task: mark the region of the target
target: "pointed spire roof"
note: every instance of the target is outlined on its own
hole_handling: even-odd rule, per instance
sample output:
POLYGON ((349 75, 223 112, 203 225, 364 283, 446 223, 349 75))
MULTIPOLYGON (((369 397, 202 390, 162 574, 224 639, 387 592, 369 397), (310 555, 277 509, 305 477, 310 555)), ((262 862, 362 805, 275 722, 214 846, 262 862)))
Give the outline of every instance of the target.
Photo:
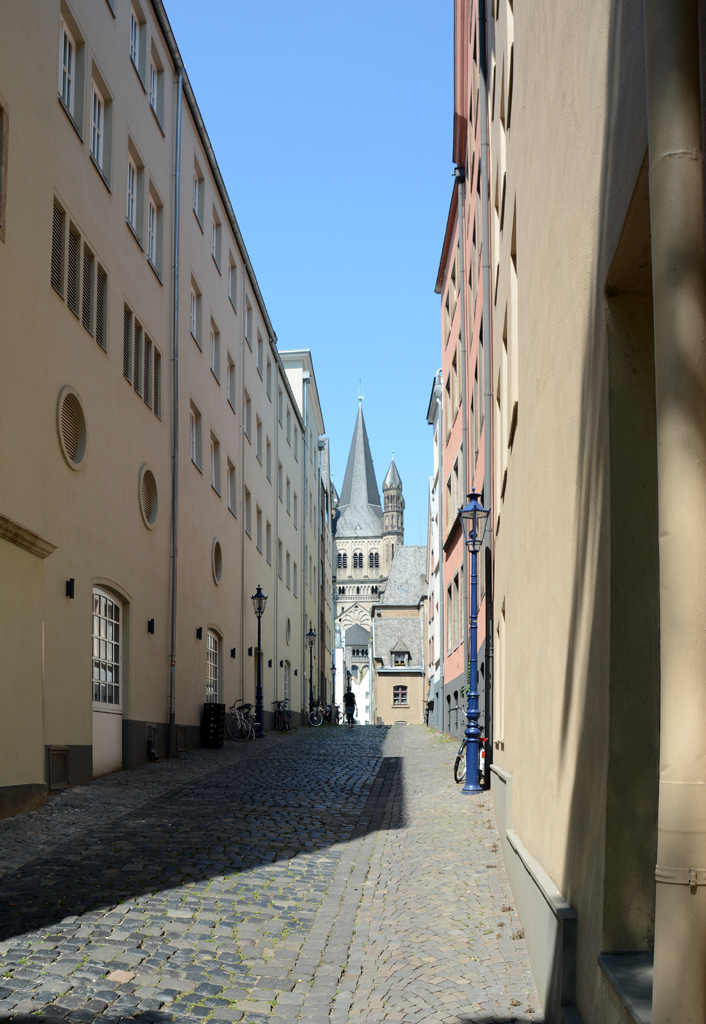
POLYGON ((394 489, 401 491, 403 486, 394 459, 394 454, 383 484, 383 491, 394 489))
POLYGON ((382 532, 382 509, 361 403, 358 412, 338 507, 341 514, 338 523, 337 536, 380 536, 382 532))

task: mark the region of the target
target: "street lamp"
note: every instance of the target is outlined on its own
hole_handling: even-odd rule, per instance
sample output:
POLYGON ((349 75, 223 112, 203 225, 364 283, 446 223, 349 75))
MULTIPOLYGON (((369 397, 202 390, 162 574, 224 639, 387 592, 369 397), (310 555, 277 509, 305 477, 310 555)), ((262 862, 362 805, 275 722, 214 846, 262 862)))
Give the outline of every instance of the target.
POLYGON ((263 703, 262 680, 261 649, 261 619, 265 609, 267 598, 262 591, 259 583, 256 592, 251 598, 258 623, 257 662, 256 715, 256 734, 258 738, 262 738, 263 734, 263 703))
POLYGON ((309 685, 310 690, 309 709, 310 715, 313 711, 314 706, 313 695, 313 649, 316 638, 316 634, 312 625, 306 635, 306 641, 309 647, 310 653, 310 662, 309 685))
POLYGON ((482 545, 490 510, 483 507, 478 494, 474 492, 468 495, 468 503, 459 510, 464 532, 464 538, 471 555, 471 596, 469 686, 467 711, 466 744, 466 772, 465 783, 462 792, 468 795, 482 792, 479 780, 479 747, 480 741, 479 714, 479 695, 477 686, 477 555, 482 545))

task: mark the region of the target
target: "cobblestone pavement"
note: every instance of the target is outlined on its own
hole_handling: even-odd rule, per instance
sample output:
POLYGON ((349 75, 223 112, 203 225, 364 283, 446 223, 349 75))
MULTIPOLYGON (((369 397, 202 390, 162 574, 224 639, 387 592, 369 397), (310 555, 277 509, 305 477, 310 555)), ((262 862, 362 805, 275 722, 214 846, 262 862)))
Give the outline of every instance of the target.
POLYGON ((0 1021, 116 1022, 204 1022, 351 1024, 355 1022, 476 1022, 543 1021, 504 867, 489 796, 463 798, 451 779, 455 746, 420 727, 303 730, 244 745, 229 743, 220 751, 194 751, 174 761, 146 765, 52 797, 45 808, 0 823, 0 1021))

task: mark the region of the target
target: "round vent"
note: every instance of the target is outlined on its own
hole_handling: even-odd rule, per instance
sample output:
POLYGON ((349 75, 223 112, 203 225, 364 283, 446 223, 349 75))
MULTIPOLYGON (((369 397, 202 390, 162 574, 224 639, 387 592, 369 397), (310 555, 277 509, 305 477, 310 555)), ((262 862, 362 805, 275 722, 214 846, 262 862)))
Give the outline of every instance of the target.
POLYGON ((85 418, 81 404, 77 394, 72 387, 65 386, 60 393, 57 408, 57 426, 61 449, 67 464, 73 469, 77 470, 81 468, 85 457, 87 441, 85 418))
POLYGON ((140 508, 143 520, 146 526, 150 529, 154 528, 156 521, 158 509, 158 500, 156 482, 153 474, 147 465, 142 465, 139 475, 139 496, 140 508))
POLYGON ((212 549, 212 570, 215 583, 219 585, 222 575, 222 552, 220 542, 214 538, 212 549))

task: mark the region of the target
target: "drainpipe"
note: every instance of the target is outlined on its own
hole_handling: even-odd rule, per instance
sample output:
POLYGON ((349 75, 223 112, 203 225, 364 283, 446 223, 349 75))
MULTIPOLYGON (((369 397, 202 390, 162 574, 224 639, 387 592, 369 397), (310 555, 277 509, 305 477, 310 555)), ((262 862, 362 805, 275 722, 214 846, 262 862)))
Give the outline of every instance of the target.
MULTIPOLYGON (((458 287, 461 326, 460 331, 461 364, 460 368, 461 382, 462 445, 463 455, 461 462, 462 474, 462 505, 466 504, 466 496, 469 490, 467 395, 466 367, 467 363, 466 348, 465 297, 464 224, 466 171, 464 167, 455 167, 455 176, 459 193, 457 206, 458 218, 459 260, 458 287)), ((463 541, 463 562, 462 611, 463 633, 464 669, 463 676, 467 675, 469 662, 468 615, 468 558, 467 545, 463 541)), ((449 733, 451 727, 449 718, 449 733)))
POLYGON ((658 450, 661 682, 660 763, 655 922, 653 1024, 701 1024, 706 1018, 706 976, 702 959, 706 941, 706 736, 702 725, 706 717, 706 652, 703 617, 706 596, 706 420, 703 397, 706 392, 706 257, 700 87, 698 0, 645 0, 649 170, 658 450))
POLYGON ((308 721, 307 714, 308 700, 305 696, 307 684, 306 655, 307 613, 306 609, 307 603, 306 592, 307 586, 311 588, 311 578, 306 561, 306 550, 307 516, 310 512, 307 494, 307 457, 309 444, 308 439, 308 386, 311 375, 305 371, 302 376, 302 412, 303 434, 302 455, 303 501, 304 515, 302 519, 302 547, 307 584, 304 588, 302 604, 302 655, 301 664, 302 726, 308 721))
MULTIPOLYGON (((443 372, 440 370, 439 377, 441 388, 441 392, 439 404, 439 475, 438 486, 439 490, 437 506, 438 510, 438 537, 439 561, 440 599, 440 679, 441 709, 441 732, 444 733, 444 712, 443 708, 444 696, 446 646, 445 623, 445 609, 446 593, 444 579, 444 555, 443 538, 445 518, 444 501, 445 503, 444 468, 445 428, 443 410, 443 397, 444 393, 443 372)), ((438 722, 438 708, 435 700, 435 710, 438 722)))
MULTIPOLYGON (((488 114, 488 43, 486 9, 486 0, 479 0, 479 97, 481 141, 480 183, 481 187, 482 247, 482 281, 483 295, 482 318, 485 395, 484 399, 484 500, 487 508, 493 505, 492 416, 493 412, 491 290, 489 201, 489 137, 488 114)), ((490 536, 486 538, 483 554, 485 561, 485 602, 486 624, 485 659, 485 725, 487 745, 486 781, 489 777, 488 767, 492 762, 494 735, 494 654, 493 561, 492 557, 494 509, 490 517, 490 536)))
POLYGON ((174 218, 173 306, 172 411, 172 517, 170 663, 169 688, 169 713, 167 733, 167 757, 172 756, 176 751, 175 734, 177 615, 178 516, 179 427, 178 326, 179 302, 179 240, 180 218, 180 166, 183 78, 183 67, 179 64, 177 86, 174 218))

